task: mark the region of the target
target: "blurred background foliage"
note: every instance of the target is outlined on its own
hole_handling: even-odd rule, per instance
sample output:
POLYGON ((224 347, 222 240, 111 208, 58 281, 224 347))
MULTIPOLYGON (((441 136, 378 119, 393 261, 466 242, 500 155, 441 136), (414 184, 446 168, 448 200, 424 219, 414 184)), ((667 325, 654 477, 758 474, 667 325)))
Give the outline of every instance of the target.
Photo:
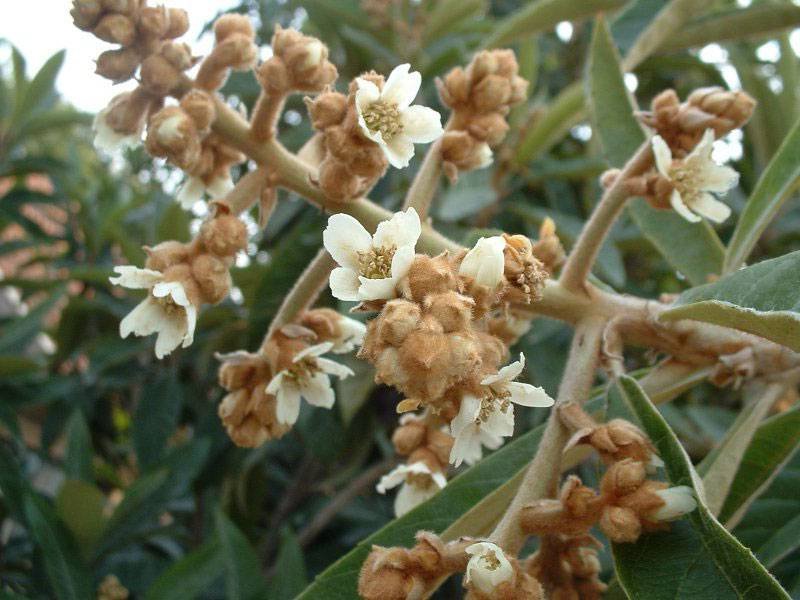
MULTIPOLYGON (((0 403, 0 597, 66 598, 113 597, 107 576, 113 574, 135 598, 292 598, 319 572, 392 517, 391 499, 376 495, 373 482, 391 463, 395 394, 374 386, 367 367, 341 385, 333 411, 305 410, 290 435, 252 451, 234 447, 217 419, 216 352, 255 348, 285 293, 320 245, 324 214, 287 194, 264 233, 251 221, 253 243, 234 269, 235 293, 220 305, 203 311, 194 345, 159 362, 153 358, 151 339, 119 340, 118 322, 140 298, 112 289, 107 280, 114 263, 142 264, 142 247, 167 239, 188 239, 204 212, 184 213, 171 197, 180 176, 138 150, 110 160, 99 157, 91 146, 90 116, 74 111, 55 95, 53 84, 64 55, 57 53, 37 74, 27 73, 24 58, 15 51, 0 80, 0 403)), ((492 169, 465 175, 456 185, 444 185, 431 213, 443 232, 466 243, 488 228, 535 236, 543 217, 551 215, 566 246, 570 246, 598 195, 597 176, 606 168, 588 125, 581 85, 592 25, 567 1, 483 0, 247 0, 237 9, 254 17, 262 44, 268 43, 275 24, 299 27, 327 43, 340 70, 340 88, 365 69, 386 73, 398 63, 409 62, 424 75, 421 103, 440 108, 433 79, 464 63, 488 40, 515 48, 530 86, 530 101, 513 112, 511 133, 492 169), (542 14, 514 29, 509 19, 542 4, 542 14)), ((800 24, 799 8, 789 2, 716 2, 705 2, 692 21, 626 79, 642 107, 663 88, 674 87, 682 97, 697 86, 742 84, 760 103, 751 125, 719 144, 719 152, 732 158, 743 179, 729 199, 737 212, 800 110, 800 70, 792 28, 800 24)), ((595 275, 616 290, 650 296, 679 292, 687 286, 631 221, 621 221, 603 250, 595 275)), ((742 399, 737 391, 701 386, 663 409, 693 458, 700 461, 732 422, 742 399)), ((563 367, 570 330, 558 323, 540 320, 520 345, 527 355, 530 379, 554 393, 563 367)), ((742 538, 756 547, 764 537, 764 514, 777 524, 800 512, 800 463, 794 459, 776 481, 743 522, 742 538)), ((615 9, 612 30, 623 56, 666 1, 590 1, 598 8, 615 9)), ((754 260, 800 248, 800 212, 790 204, 759 243, 754 260)), ((281 141, 296 150, 312 132, 300 97, 293 97, 281 122, 281 141)), ((391 170, 370 196, 390 208, 398 207, 419 160, 409 170, 391 170)), ((252 107, 259 89, 251 74, 234 74, 224 90, 233 103, 252 107)), ((774 573, 800 599, 800 554, 796 551, 773 561, 774 573)), ((631 370, 650 363, 645 354, 631 359, 631 370)), ((718 230, 723 241, 729 238, 735 219, 718 230)), ((520 418, 518 432, 535 425, 520 418)), ((581 474, 592 482, 592 465, 581 474)), ((455 586, 440 593, 454 598, 455 586)))

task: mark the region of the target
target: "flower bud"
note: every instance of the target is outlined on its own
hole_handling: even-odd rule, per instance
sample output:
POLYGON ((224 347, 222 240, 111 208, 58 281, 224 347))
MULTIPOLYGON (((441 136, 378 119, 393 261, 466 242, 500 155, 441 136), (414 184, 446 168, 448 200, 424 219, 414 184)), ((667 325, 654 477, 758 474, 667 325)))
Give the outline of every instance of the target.
POLYGON ((642 526, 640 519, 632 509, 615 506, 609 506, 604 511, 599 523, 601 529, 611 541, 618 543, 635 542, 641 534, 642 526))
POLYGON ((440 324, 444 333, 468 330, 472 315, 473 300, 454 291, 435 294, 431 294, 426 297, 424 303, 426 313, 434 317, 440 324))
POLYGON ((491 597, 496 593, 498 587, 504 583, 513 581, 515 573, 511 564, 500 547, 490 542, 480 542, 467 547, 466 551, 471 557, 467 566, 464 581, 465 586, 474 588, 491 597))
POLYGON ((457 281, 452 267, 446 254, 442 254, 436 257, 431 257, 424 255, 417 255, 409 269, 405 279, 401 284, 405 297, 421 303, 427 295, 446 292, 457 289, 457 281))
POLYGON ((323 191, 327 197, 334 201, 345 201, 356 197, 362 187, 360 178, 356 175, 351 173, 346 164, 332 157, 328 157, 320 164, 319 171, 319 186, 323 191))
POLYGON ((159 39, 163 38, 169 29, 169 13, 165 7, 162 5, 157 7, 152 7, 146 6, 142 7, 139 14, 138 31, 145 36, 152 38, 159 39))
POLYGON ((168 11, 169 18, 167 31, 163 35, 163 39, 174 39, 182 36, 189 30, 189 23, 188 14, 185 9, 173 8, 169 8, 168 11))
POLYGON ((499 286, 503 279, 505 264, 504 250, 506 245, 505 239, 501 236, 495 236, 488 238, 480 238, 475 245, 464 257, 459 268, 459 275, 470 278, 475 284, 494 290, 499 286))
POLYGON ((424 443, 427 433, 427 429, 424 423, 420 420, 412 420, 402 425, 395 430, 392 436, 392 442, 397 453, 402 456, 408 456, 424 443))
POLYGON ((665 503, 649 516, 649 517, 658 521, 669 521, 674 520, 694 510, 697 506, 693 491, 689 486, 677 486, 659 490, 653 492, 665 503))
POLYGON ((221 16, 216 20, 213 27, 216 43, 218 44, 229 38, 232 34, 241 34, 251 39, 254 39, 255 33, 249 18, 243 15, 234 13, 230 13, 221 16))
POLYGON ((169 267, 187 261, 190 251, 189 245, 179 242, 170 240, 162 242, 154 247, 144 247, 147 257, 145 264, 145 268, 163 272, 169 267))
POLYGON ((639 488, 646 479, 646 471, 644 463, 630 459, 626 459, 613 463, 608 469, 603 478, 603 492, 619 496, 630 494, 639 488))
POLYGON ((395 346, 401 345, 409 335, 420 327, 421 319, 421 310, 417 304, 400 299, 388 301, 381 314, 376 321, 378 322, 378 335, 383 342, 395 346))
POLYGON ((181 72, 162 55, 158 54, 152 54, 143 60, 140 71, 141 83, 143 87, 152 94, 161 97, 168 95, 171 91, 177 88, 181 82, 181 72))
POLYGON ((160 110, 151 118, 147 133, 146 146, 150 155, 167 158, 173 164, 184 170, 191 169, 199 159, 201 145, 199 136, 193 120, 178 106, 169 106, 160 110))
POLYGON ((231 278, 228 266, 223 260, 216 256, 209 254, 200 254, 194 258, 191 264, 193 277, 198 284, 205 301, 210 304, 216 304, 222 301, 229 294, 231 283, 231 278))
POLYGON ((73 5, 70 14, 72 16, 74 25, 80 29, 86 31, 91 31, 99 18, 102 11, 102 8, 99 0, 73 0, 73 5))
POLYGON ((213 100, 206 92, 197 89, 193 89, 180 100, 180 106, 189 116, 193 120, 198 132, 207 132, 216 117, 216 108, 213 100))
POLYGON ((96 65, 96 73, 103 77, 111 80, 115 83, 119 83, 130 79, 135 73, 140 63, 140 59, 137 52, 131 48, 122 48, 115 50, 111 50, 101 53, 98 57, 96 65))
POLYGON ((124 14, 133 14, 139 7, 141 3, 141 0, 101 0, 102 6, 106 12, 110 12, 124 14))
POLYGON ((136 29, 132 20, 127 16, 120 14, 107 14, 101 18, 93 30, 94 35, 104 41, 111 43, 119 44, 123 46, 129 46, 135 41, 136 35, 136 29))
POLYGON ((233 214, 220 214, 204 222, 200 230, 199 238, 207 251, 221 258, 233 256, 246 247, 248 238, 246 226, 243 221, 233 214))
POLYGON ((306 102, 313 127, 318 130, 322 130, 341 123, 345 116, 347 108, 347 97, 340 93, 333 91, 328 91, 320 94, 312 100, 307 98, 306 102))
POLYGON ((480 112, 486 112, 502 109, 504 105, 508 103, 511 97, 511 83, 505 78, 495 75, 489 75, 481 80, 479 84, 472 89, 472 100, 476 108, 480 112))

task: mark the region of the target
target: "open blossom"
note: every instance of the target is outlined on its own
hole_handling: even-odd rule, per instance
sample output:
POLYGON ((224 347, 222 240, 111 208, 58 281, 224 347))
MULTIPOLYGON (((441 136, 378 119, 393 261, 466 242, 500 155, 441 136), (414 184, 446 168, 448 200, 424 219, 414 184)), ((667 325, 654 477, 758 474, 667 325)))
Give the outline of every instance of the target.
POLYGON ((400 465, 382 477, 376 488, 379 493, 385 494, 387 490, 400 485, 400 489, 395 499, 394 507, 396 516, 400 517, 433 496, 440 490, 444 488, 447 482, 443 472, 434 472, 422 461, 409 464, 400 465))
POLYGON ((653 492, 666 503, 649 516, 658 521, 671 521, 677 519, 686 514, 691 512, 697 507, 697 503, 694 497, 692 489, 687 486, 675 486, 653 492))
POLYGON ((343 379, 354 374, 350 368, 320 356, 332 350, 333 342, 325 342, 304 349, 295 356, 290 367, 277 373, 266 387, 266 393, 275 395, 277 400, 276 417, 279 423, 293 425, 299 416, 301 397, 314 406, 329 408, 333 406, 335 398, 329 375, 333 375, 343 379))
POLYGON ((341 316, 338 322, 339 334, 336 339, 331 340, 334 344, 330 351, 335 354, 342 354, 350 352, 359 347, 363 344, 366 332, 366 325, 360 321, 345 316, 341 316))
POLYGON ((155 348, 155 355, 159 359, 168 354, 180 345, 187 347, 192 343, 197 319, 197 309, 188 298, 183 285, 178 281, 165 281, 162 272, 146 269, 142 269, 132 266, 118 266, 113 269, 119 276, 110 278, 111 283, 131 289, 148 289, 149 293, 146 299, 136 306, 120 323, 120 336, 125 338, 132 333, 138 336, 145 336, 158 333, 155 348))
POLYGON ((473 586, 482 593, 491 596, 498 586, 513 579, 514 575, 514 569, 501 548, 492 542, 479 542, 466 547, 465 552, 471 556, 468 562, 465 573, 464 584, 468 586, 473 586))
POLYGON ((450 456, 450 462, 457 466, 464 462, 472 464, 482 458, 482 445, 494 450, 502 444, 502 438, 513 435, 514 425, 514 414, 513 403, 530 407, 550 407, 554 402, 542 388, 514 381, 521 373, 525 362, 524 355, 520 354, 520 359, 502 368, 497 374, 487 377, 480 382, 486 393, 482 398, 467 393, 462 399, 459 411, 450 424, 451 434, 455 440, 450 456))
POLYGON ((189 210, 197 201, 202 200, 205 193, 214 198, 220 198, 224 196, 233 189, 234 185, 232 180, 229 175, 227 177, 219 176, 212 179, 210 183, 206 184, 201 178, 190 176, 187 177, 177 194, 176 199, 184 209, 189 210))
POLYGON ((358 88, 355 98, 359 124, 364 135, 379 145, 391 164, 397 168, 405 168, 414 154, 414 143, 429 143, 440 137, 443 132, 439 113, 429 108, 411 103, 418 93, 421 83, 421 76, 419 72, 409 72, 410 64, 403 64, 395 67, 380 90, 376 84, 360 77, 356 81, 358 88))
POLYGON ((459 268, 459 274, 470 277, 478 284, 493 290, 499 285, 503 278, 505 262, 504 253, 506 242, 502 236, 494 236, 487 238, 480 238, 472 249, 465 255, 459 268))
POLYGON ((336 214, 330 217, 323 235, 324 246, 339 265, 330 273, 330 284, 332 294, 340 300, 353 301, 390 299, 396 297, 396 284, 408 271, 414 258, 416 244, 421 232, 419 216, 412 207, 403 212, 398 212, 389 220, 379 224, 373 237, 354 217, 344 214, 336 214))
POLYGON ((683 159, 673 160, 671 151, 664 139, 657 135, 652 138, 653 151, 658 172, 672 184, 673 188, 670 198, 670 203, 675 211, 690 222, 699 222, 703 216, 719 224, 727 219, 731 211, 729 207, 715 198, 711 193, 724 194, 738 183, 738 174, 730 167, 719 165, 711 158, 714 139, 714 130, 708 129, 692 152, 683 159))

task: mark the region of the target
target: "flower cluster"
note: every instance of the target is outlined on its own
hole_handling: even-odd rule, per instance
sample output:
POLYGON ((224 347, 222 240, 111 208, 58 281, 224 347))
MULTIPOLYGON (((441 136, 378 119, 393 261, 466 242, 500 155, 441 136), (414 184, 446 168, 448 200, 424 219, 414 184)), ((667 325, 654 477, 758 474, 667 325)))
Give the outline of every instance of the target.
POLYGON ((256 69, 256 76, 262 88, 262 92, 255 107, 251 121, 253 128, 253 136, 260 140, 268 139, 274 132, 274 125, 287 93, 294 92, 318 93, 334 82, 338 75, 336 67, 328 60, 328 48, 318 39, 304 35, 297 31, 277 26, 271 42, 273 55, 256 69))
POLYGON ((208 91, 217 90, 223 86, 231 70, 244 71, 250 70, 255 64, 258 53, 258 49, 254 42, 255 34, 253 27, 249 18, 241 14, 230 13, 219 17, 214 24, 215 45, 212 51, 204 60, 201 65, 194 84, 201 89, 208 91))
POLYGON ((282 437, 298 419, 301 397, 314 406, 329 408, 334 404, 334 393, 330 383, 329 375, 343 378, 353 374, 348 368, 322 356, 329 352, 338 354, 352 351, 363 342, 364 324, 327 309, 316 309, 303 313, 296 322, 285 326, 268 338, 258 353, 239 351, 217 356, 222 362, 219 372, 220 385, 228 391, 217 410, 228 434, 238 446, 256 447, 271 439, 282 437))
POLYGON ((142 336, 158 333, 154 352, 159 359, 181 345, 186 348, 193 341, 198 309, 204 303, 216 304, 226 298, 231 285, 229 269, 237 252, 245 248, 247 237, 245 225, 239 218, 228 213, 223 204, 219 205, 215 215, 203 224, 197 237, 189 245, 173 241, 164 242, 153 248, 144 248, 148 255, 143 269, 132 266, 119 266, 114 269, 118 276, 110 278, 113 284, 132 289, 148 289, 148 297, 120 322, 120 335, 124 338, 131 334, 142 336))
POLYGON ((397 168, 405 168, 413 156, 415 143, 430 143, 442 135, 440 115, 427 107, 411 104, 418 93, 422 79, 418 72, 411 72, 408 63, 395 68, 386 80, 379 74, 372 72, 363 74, 351 83, 348 96, 331 91, 320 94, 316 99, 307 101, 313 126, 322 133, 325 154, 319 168, 319 186, 328 197, 337 201, 346 201, 365 193, 385 171, 388 162, 397 168))
POLYGON ((557 534, 542 537, 539 551, 526 562, 526 570, 541 582, 544 588, 550 591, 550 598, 557 600, 577 599, 586 600, 600 600, 608 587, 599 579, 601 566, 598 556, 598 549, 602 548, 602 544, 591 535, 585 534, 572 536, 557 534))
POLYGON ((406 463, 399 466, 382 478, 377 487, 378 493, 385 493, 388 489, 401 485, 400 491, 395 499, 395 514, 399 517, 431 497, 446 485, 446 471, 453 442, 453 438, 432 418, 423 419, 407 413, 400 419, 400 425, 393 434, 392 441, 398 454, 406 457, 406 463))
POLYGON ((487 50, 477 54, 465 70, 458 66, 437 83, 442 102, 453 110, 451 121, 443 138, 441 149, 445 172, 452 181, 457 177, 458 172, 487 167, 493 160, 493 149, 505 138, 509 128, 506 118, 511 106, 524 100, 527 92, 528 82, 519 76, 516 58, 512 50, 487 50))
POLYGON ((464 549, 470 557, 467 565, 463 582, 468 591, 467 600, 543 600, 545 596, 539 581, 525 570, 516 558, 507 556, 499 546, 491 542, 477 542, 464 549))

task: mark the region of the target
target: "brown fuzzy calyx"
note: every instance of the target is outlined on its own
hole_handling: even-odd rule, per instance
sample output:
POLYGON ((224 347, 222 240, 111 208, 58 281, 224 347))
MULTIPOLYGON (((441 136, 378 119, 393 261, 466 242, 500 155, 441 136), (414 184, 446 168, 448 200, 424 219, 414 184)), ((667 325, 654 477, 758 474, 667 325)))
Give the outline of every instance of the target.
POLYGON ((321 91, 334 82, 338 76, 337 68, 328 60, 328 48, 318 39, 301 33, 293 29, 285 29, 277 26, 271 42, 274 55, 259 67, 257 74, 260 83, 265 90, 281 93, 292 91, 313 93, 321 91))
POLYGON ((597 539, 588 534, 574 536, 558 535, 549 535, 542 538, 539 551, 526 562, 525 569, 539 580, 548 593, 548 598, 563 600, 585 599, 590 600, 600 600, 607 587, 599 578, 601 567, 598 557, 598 549, 603 547, 597 539))
POLYGON ((231 70, 245 71, 253 67, 257 58, 258 49, 254 42, 255 38, 255 33, 249 18, 243 15, 231 13, 219 17, 214 25, 215 45, 212 51, 203 61, 198 72, 195 83, 198 88, 208 91, 215 91, 223 86, 231 70))
POLYGON ((504 275, 510 287, 506 292, 508 299, 519 300, 528 303, 534 302, 540 299, 546 281, 549 276, 549 272, 543 263, 533 254, 533 245, 527 237, 520 235, 513 235, 503 234, 506 244, 504 251, 505 260, 504 275))

